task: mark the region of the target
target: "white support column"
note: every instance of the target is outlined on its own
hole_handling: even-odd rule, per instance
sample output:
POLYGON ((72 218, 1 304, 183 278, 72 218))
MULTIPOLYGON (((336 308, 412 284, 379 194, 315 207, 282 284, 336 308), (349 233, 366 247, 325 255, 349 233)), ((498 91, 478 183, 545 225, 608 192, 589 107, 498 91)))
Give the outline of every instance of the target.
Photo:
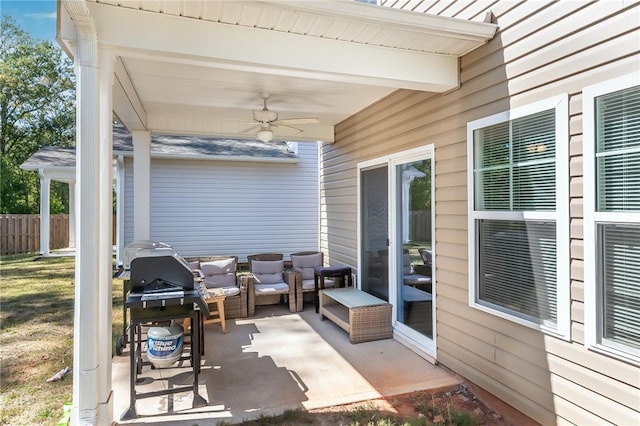
POLYGON ((410 197, 410 189, 412 181, 417 177, 423 177, 426 175, 414 167, 412 166, 402 172, 402 240, 404 244, 410 242, 410 206, 411 202, 410 197))
POLYGON ((99 114, 100 121, 99 132, 99 240, 98 248, 99 254, 99 264, 97 278, 99 289, 98 334, 100 338, 98 342, 98 370, 97 374, 98 392, 98 410, 97 414, 98 424, 111 424, 113 416, 112 379, 112 354, 111 345, 112 325, 112 307, 113 243, 112 239, 113 209, 113 185, 112 123, 113 109, 112 105, 113 65, 115 57, 112 50, 101 47, 99 51, 99 114))
POLYGON ((134 183, 134 241, 139 241, 150 240, 150 157, 151 139, 150 132, 146 131, 132 131, 134 171, 133 173, 134 183))
MULTIPOLYGON (((98 418, 98 408, 99 400, 98 383, 99 341, 106 338, 99 335, 99 298, 98 275, 104 272, 99 269, 99 246, 95 239, 100 235, 99 206, 100 159, 99 142, 99 95, 97 59, 97 41, 95 30, 91 31, 91 19, 89 15, 85 26, 78 22, 77 27, 79 31, 75 55, 76 89, 76 162, 77 202, 75 282, 74 339, 73 396, 71 423, 75 425, 84 425, 111 424, 98 418)), ((66 8, 82 8, 82 2, 65 2, 66 8)), ((80 13, 89 13, 80 9, 80 13)))
POLYGON ((125 180, 124 159, 122 155, 119 155, 116 161, 116 219, 117 230, 116 231, 116 255, 117 265, 119 266, 123 265, 124 245, 124 190, 125 180))
POLYGON ((75 181, 69 183, 69 241, 68 248, 75 248, 76 246, 75 230, 76 222, 76 185, 75 181))
POLYGON ((42 170, 40 170, 40 226, 40 255, 47 258, 50 254, 50 178, 46 176, 42 170))

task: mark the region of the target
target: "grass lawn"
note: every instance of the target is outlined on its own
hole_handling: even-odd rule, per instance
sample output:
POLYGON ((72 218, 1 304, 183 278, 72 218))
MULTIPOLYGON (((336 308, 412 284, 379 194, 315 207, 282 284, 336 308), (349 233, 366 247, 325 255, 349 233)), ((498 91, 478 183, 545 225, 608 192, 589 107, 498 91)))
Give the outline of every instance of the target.
MULTIPOLYGON (((48 383, 47 379, 65 367, 73 368, 74 257, 58 257, 35 260, 36 254, 0 257, 0 425, 55 425, 63 415, 63 404, 72 401, 72 374, 60 381, 48 383)), ((122 329, 121 281, 114 281, 114 334, 120 334, 122 329)))

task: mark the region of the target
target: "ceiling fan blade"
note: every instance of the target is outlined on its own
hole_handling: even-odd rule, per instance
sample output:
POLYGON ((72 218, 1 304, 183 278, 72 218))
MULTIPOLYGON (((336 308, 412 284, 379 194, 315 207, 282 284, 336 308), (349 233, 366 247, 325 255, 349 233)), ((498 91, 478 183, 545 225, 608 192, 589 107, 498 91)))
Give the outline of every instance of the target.
POLYGON ((287 125, 292 124, 292 125, 311 124, 316 124, 320 122, 318 118, 314 117, 309 117, 305 118, 292 118, 277 120, 273 123, 276 124, 283 124, 287 125))
POLYGON ((241 131, 240 133, 252 133, 256 132, 262 128, 262 126, 260 125, 252 125, 252 126, 248 128, 241 131))
POLYGON ((297 135, 303 132, 303 130, 293 127, 288 125, 282 124, 271 123, 272 127, 274 127, 278 129, 278 133, 283 133, 287 135, 297 135))

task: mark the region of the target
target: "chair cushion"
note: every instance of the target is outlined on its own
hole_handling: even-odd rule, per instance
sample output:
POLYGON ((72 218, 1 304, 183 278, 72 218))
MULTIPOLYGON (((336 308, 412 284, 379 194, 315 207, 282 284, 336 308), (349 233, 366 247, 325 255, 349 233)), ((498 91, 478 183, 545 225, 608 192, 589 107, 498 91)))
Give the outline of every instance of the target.
MULTIPOLYGON (((251 269, 255 278, 256 284, 271 284, 283 282, 283 276, 284 262, 283 260, 271 261, 261 261, 253 260, 251 269)), ((288 287, 288 284, 284 283, 288 287)))
MULTIPOLYGON (((303 279, 302 284, 303 291, 306 291, 315 290, 315 282, 313 278, 309 280, 306 280, 303 279)), ((334 287, 335 284, 333 280, 327 279, 325 279, 325 285, 324 283, 325 288, 334 287)))
POLYGON ((188 266, 189 266, 191 270, 195 270, 200 269, 200 262, 198 261, 191 261, 193 262, 188 262, 188 266))
POLYGON ((302 275, 302 280, 314 279, 314 268, 318 266, 322 266, 322 253, 316 253, 316 254, 293 256, 291 256, 292 265, 294 269, 300 271, 302 275))
POLYGON ((217 291, 213 292, 207 291, 206 299, 209 299, 215 296, 217 296, 221 294, 227 297, 231 297, 239 295, 241 292, 240 288, 234 285, 234 286, 221 287, 214 289, 217 291))
POLYGON ((231 286, 236 286, 236 262, 234 258, 230 258, 226 259, 222 259, 213 261, 201 262, 200 265, 201 270, 204 275, 204 283, 207 288, 219 288, 231 286))
POLYGON ((422 248, 418 250, 425 265, 432 265, 432 252, 430 249, 422 248))
POLYGON ((222 288, 223 293, 226 297, 230 297, 235 296, 240 294, 240 288, 234 285, 235 286, 223 287, 222 288))
POLYGON ((409 274, 407 275, 403 275, 403 280, 404 284, 411 285, 425 285, 433 283, 431 277, 426 276, 417 274, 409 274))
POLYGON ((214 275, 209 275, 204 277, 204 283, 207 288, 219 288, 231 286, 236 286, 236 277, 235 273, 226 273, 228 274, 214 275))
POLYGON ((264 284, 254 284, 254 290, 256 295, 262 295, 283 294, 287 294, 289 291, 289 287, 287 283, 281 281, 276 283, 264 284))
POLYGON ((205 262, 201 262, 200 267, 205 276, 227 274, 236 272, 236 263, 234 258, 230 258, 228 259, 224 259, 212 261, 205 262))

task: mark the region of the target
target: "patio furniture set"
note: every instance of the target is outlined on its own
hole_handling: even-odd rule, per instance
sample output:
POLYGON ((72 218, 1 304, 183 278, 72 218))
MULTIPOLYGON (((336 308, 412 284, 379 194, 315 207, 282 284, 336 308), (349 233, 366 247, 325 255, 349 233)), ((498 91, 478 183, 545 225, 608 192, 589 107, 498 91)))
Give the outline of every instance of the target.
POLYGON ((257 306, 285 303, 290 312, 302 312, 305 302, 315 302, 316 311, 322 315, 322 319, 328 318, 349 333, 351 342, 355 343, 391 337, 391 305, 384 301, 354 288, 351 273, 351 268, 347 266, 324 267, 323 252, 308 251, 291 254, 291 261, 286 266, 282 253, 265 253, 247 256, 247 271, 240 271, 237 256, 225 256, 190 258, 185 259, 194 273, 207 289, 205 298, 214 317, 212 322, 221 322, 223 334, 225 330, 225 319, 243 318, 253 316, 257 306))
POLYGON ((352 286, 351 267, 323 267, 323 252, 301 252, 291 254, 291 262, 285 262, 283 255, 279 253, 264 253, 247 256, 246 270, 241 270, 237 256, 220 256, 189 258, 185 259, 194 273, 205 285, 208 295, 224 296, 223 310, 226 319, 242 318, 253 316, 257 306, 285 303, 291 312, 302 312, 305 303, 317 300, 316 288, 321 289, 348 284, 352 286), (319 281, 320 274, 323 279, 319 281))

